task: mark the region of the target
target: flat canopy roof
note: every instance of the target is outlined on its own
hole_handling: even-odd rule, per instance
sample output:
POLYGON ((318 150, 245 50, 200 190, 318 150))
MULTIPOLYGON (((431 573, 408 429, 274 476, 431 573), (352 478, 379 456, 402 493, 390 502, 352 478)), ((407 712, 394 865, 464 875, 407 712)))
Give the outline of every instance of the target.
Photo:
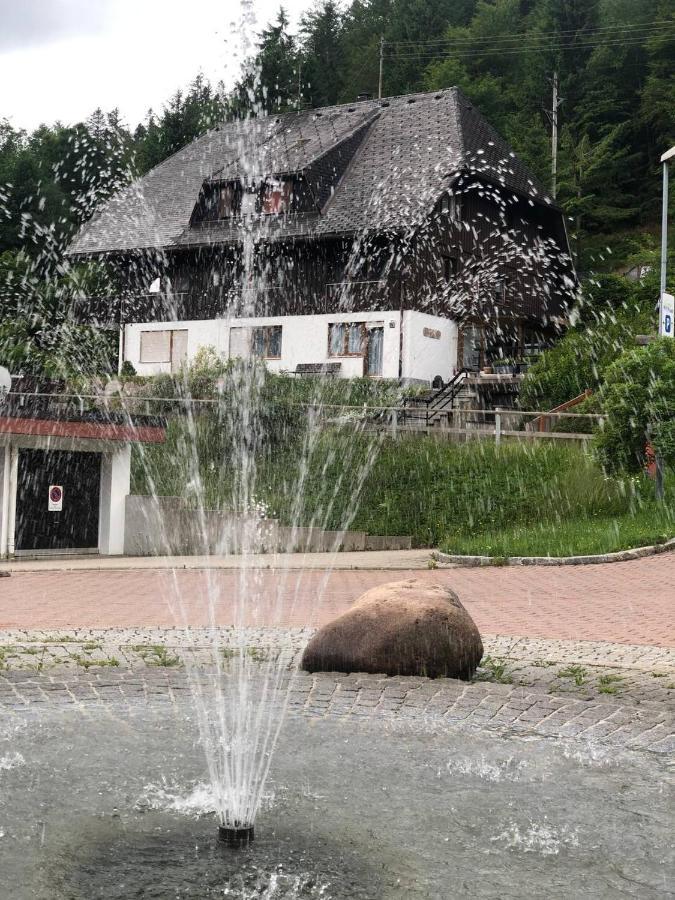
POLYGON ((40 397, 10 393, 0 407, 0 434, 8 434, 73 438, 128 443, 163 443, 166 437, 166 422, 162 417, 131 415, 111 412, 103 409, 81 410, 78 404, 71 402, 59 402, 56 397, 40 397))

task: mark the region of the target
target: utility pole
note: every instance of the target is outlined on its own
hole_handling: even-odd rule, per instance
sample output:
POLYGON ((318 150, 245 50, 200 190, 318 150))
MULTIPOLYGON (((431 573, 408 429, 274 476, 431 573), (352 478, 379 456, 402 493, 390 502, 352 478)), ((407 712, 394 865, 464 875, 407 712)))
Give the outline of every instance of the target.
POLYGON ((297 96, 297 110, 299 111, 301 107, 302 87, 301 77, 302 73, 302 61, 300 56, 298 59, 298 73, 297 96))
POLYGON ((380 39, 379 69, 378 95, 378 99, 382 100, 383 78, 384 49, 385 43, 383 34, 380 39))
POLYGON ((560 103, 558 96, 558 72, 554 70, 553 78, 552 117, 551 115, 552 131, 552 140, 551 188, 553 199, 556 199, 557 193, 557 166, 558 144, 558 110, 560 103))

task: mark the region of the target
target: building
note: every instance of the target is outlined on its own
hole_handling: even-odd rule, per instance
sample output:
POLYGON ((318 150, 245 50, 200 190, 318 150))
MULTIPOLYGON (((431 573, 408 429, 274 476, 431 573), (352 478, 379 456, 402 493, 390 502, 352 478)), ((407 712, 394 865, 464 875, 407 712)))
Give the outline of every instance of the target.
POLYGON ((114 197, 83 227, 69 250, 74 259, 106 259, 119 275, 119 296, 82 305, 80 314, 90 321, 120 325, 120 356, 142 373, 178 370, 202 345, 214 346, 224 357, 256 355, 278 370, 296 371, 298 365, 331 365, 334 373, 429 381, 438 376, 447 381, 459 368, 477 369, 502 356, 520 356, 551 341, 564 324, 575 281, 562 212, 520 160, 459 89, 454 89, 225 123, 190 144, 114 197))
POLYGON ((165 440, 165 422, 154 417, 115 414, 102 409, 85 411, 67 398, 26 391, 17 378, 10 393, 0 401, 0 558, 28 555, 98 552, 109 556, 124 553, 126 501, 130 491, 131 446, 137 442, 156 443, 165 440))

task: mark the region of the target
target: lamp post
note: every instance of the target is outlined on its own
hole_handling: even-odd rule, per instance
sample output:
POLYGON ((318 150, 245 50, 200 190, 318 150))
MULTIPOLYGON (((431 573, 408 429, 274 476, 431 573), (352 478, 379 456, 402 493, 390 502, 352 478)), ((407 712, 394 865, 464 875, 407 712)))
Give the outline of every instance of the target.
POLYGON ((661 259, 659 309, 659 336, 667 336, 672 338, 674 334, 673 296, 666 293, 666 281, 668 242, 667 235, 668 215, 669 167, 669 161, 675 157, 675 145, 661 156, 663 171, 662 210, 661 259))
MULTIPOLYGON (((661 157, 663 172, 662 210, 661 261, 659 307, 659 336, 673 338, 675 329, 675 299, 672 294, 666 293, 667 262, 668 244, 667 236, 668 216, 669 168, 669 161, 675 157, 675 146, 664 153, 661 157)), ((657 501, 663 501, 665 493, 664 486, 664 461, 660 454, 656 452, 655 459, 655 493, 657 501)))

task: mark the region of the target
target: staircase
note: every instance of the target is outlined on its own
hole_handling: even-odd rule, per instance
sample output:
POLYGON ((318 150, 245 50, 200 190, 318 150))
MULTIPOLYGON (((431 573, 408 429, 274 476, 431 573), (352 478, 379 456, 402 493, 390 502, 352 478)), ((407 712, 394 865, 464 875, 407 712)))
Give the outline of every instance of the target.
POLYGON ((413 397, 406 398, 403 402, 403 423, 422 425, 426 427, 437 425, 451 412, 456 400, 463 388, 465 379, 468 373, 467 369, 462 368, 455 374, 451 380, 438 389, 429 390, 413 397))

